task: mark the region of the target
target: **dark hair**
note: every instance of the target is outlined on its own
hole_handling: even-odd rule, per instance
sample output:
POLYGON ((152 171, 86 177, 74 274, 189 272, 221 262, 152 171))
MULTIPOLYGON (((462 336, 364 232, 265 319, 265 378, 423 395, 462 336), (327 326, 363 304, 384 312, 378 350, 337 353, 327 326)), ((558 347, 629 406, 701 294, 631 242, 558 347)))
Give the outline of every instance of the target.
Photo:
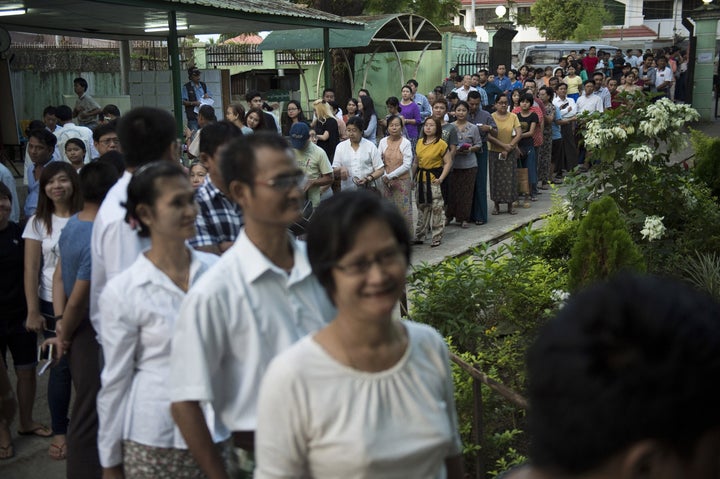
POLYGON ((342 192, 321 203, 316 212, 312 217, 307 228, 307 254, 313 272, 332 300, 335 289, 332 271, 338 260, 348 253, 355 243, 358 232, 371 220, 381 221, 388 226, 399 245, 409 265, 410 258, 410 234, 404 218, 393 204, 368 191, 357 190, 348 192, 342 192))
POLYGON ((72 110, 69 106, 65 105, 60 105, 56 108, 55 115, 59 121, 64 122, 70 121, 72 118, 72 110))
POLYGON ((446 98, 449 100, 451 100, 459 98, 457 92, 453 91, 451 91, 447 96, 446 98))
POLYGON ((146 164, 136 170, 129 183, 127 189, 127 200, 124 204, 126 211, 125 221, 129 223, 133 221, 137 222, 139 226, 139 230, 137 232, 140 237, 150 237, 150 232, 148 226, 141 221, 137 213, 137 209, 139 205, 144 204, 153 207, 159 195, 156 183, 156 180, 162 178, 171 178, 177 176, 187 179, 186 173, 178 164, 168 161, 155 161, 146 164))
POLYGON ((104 115, 108 114, 113 115, 117 117, 121 117, 121 113, 119 109, 116 105, 112 104, 107 104, 102 110, 102 114, 104 115))
POLYGON ((53 149, 57 144, 57 137, 53 133, 49 132, 45 127, 33 129, 28 133, 28 139, 34 138, 43 143, 47 147, 53 149))
POLYGON ((55 116, 57 112, 56 113, 56 108, 53 106, 48 106, 44 108, 43 113, 43 117, 47 115, 51 115, 55 116))
POLYGON ((419 85, 419 84, 415 79, 411 79, 406 82, 408 85, 412 84, 416 89, 419 85))
POLYGON ((252 129, 256 132, 262 130, 266 128, 265 118, 263 110, 258 108, 250 108, 245 115, 245 124, 249 127, 247 124, 247 119, 251 113, 256 113, 259 117, 259 122, 257 127, 252 129))
POLYGON ((34 130, 37 130, 46 129, 45 123, 43 121, 39 120, 31 120, 26 129, 24 133, 28 137, 29 137, 29 133, 34 130))
POLYGON ((680 282, 649 276, 620 276, 606 283, 595 285, 573 296, 565 307, 542 330, 527 354, 529 409, 530 457, 536 466, 577 474, 592 470, 632 444, 645 439, 658 440, 686 457, 699 437, 720 425, 720 410, 717 406, 720 384, 716 379, 720 373, 720 305, 705 295, 680 282))
POLYGON ((116 169, 111 163, 95 161, 86 165, 81 169, 79 174, 80 188, 84 202, 101 204, 110 188, 114 185, 118 178, 116 169))
POLYGON ((85 91, 87 91, 88 87, 88 83, 87 82, 84 78, 78 77, 73 80, 73 84, 77 84, 81 86, 84 90, 85 91))
POLYGON ((334 94, 335 94, 335 90, 332 88, 324 88, 323 93, 322 91, 322 96, 324 97, 326 93, 330 92, 334 94))
POLYGON ((522 94, 520 98, 519 103, 525 102, 529 102, 531 106, 534 104, 534 98, 532 94, 530 93, 524 93, 526 94, 522 94))
POLYGON ((437 118, 431 116, 426 118, 425 122, 423 122, 423 126, 421 134, 421 138, 423 142, 427 141, 427 136, 424 130, 424 124, 429 121, 435 122, 436 127, 435 138, 442 139, 442 125, 441 121, 437 118))
POLYGON ((482 73, 484 73, 486 76, 489 75, 489 71, 487 69, 483 68, 481 69, 479 69, 476 74, 477 75, 479 76, 482 73))
POLYGON ((595 71, 592 76, 593 78, 597 76, 603 76, 601 77, 605 78, 605 74, 603 72, 599 71, 595 71))
POLYGON ((234 180, 249 185, 253 190, 257 167, 257 150, 261 148, 268 148, 277 151, 287 151, 291 148, 286 139, 275 132, 265 131, 259 131, 252 135, 245 135, 234 139, 221 152, 219 168, 223 182, 229 187, 234 180))
POLYGON ((93 130, 93 138, 94 142, 99 142, 101 137, 113 133, 117 133, 117 120, 113 120, 99 125, 93 130))
POLYGON ((246 93, 245 98, 248 103, 250 103, 254 98, 259 97, 262 99, 262 97, 261 93, 257 90, 250 90, 246 93))
POLYGON ((359 94, 361 92, 367 94, 365 95, 370 96, 370 94, 369 90, 368 90, 364 88, 360 88, 362 89, 358 90, 359 94))
POLYGON ((368 128, 368 126, 373 115, 377 117, 376 112, 373 101, 371 97, 366 95, 367 96, 361 96, 359 99, 363 106, 363 111, 361 112, 363 124, 363 131, 368 128))
POLYGON ((72 144, 77 146, 82 149, 85 154, 87 151, 87 147, 84 141, 78 138, 71 138, 66 141, 66 142, 64 146, 65 150, 67 150, 67 146, 72 144))
POLYGON ((0 183, 0 198, 7 198, 10 202, 12 205, 13 197, 12 193, 11 191, 7 185, 5 185, 1 180, 0 183))
POLYGON ((45 191, 46 186, 54 176, 60 173, 65 173, 69 178, 71 182, 73 190, 69 203, 70 214, 74 214, 82 208, 83 203, 78 174, 70 163, 62 161, 52 161, 45 165, 40 175, 39 182, 39 190, 38 201, 35 215, 34 224, 42 224, 45 228, 48 235, 52 235, 52 215, 55 211, 55 207, 54 203, 47 195, 45 191))
POLYGON ((408 85, 406 84, 401 87, 401 91, 406 88, 410 90, 411 94, 412 92, 412 88, 408 85))
POLYGON ((122 176, 126 168, 126 166, 123 154, 119 151, 115 150, 110 150, 99 157, 96 161, 97 162, 110 164, 117 172, 116 178, 122 176))
POLYGON ((348 98, 348 103, 354 103, 354 104, 357 110, 358 100, 359 99, 354 98, 350 98, 349 100, 348 98))
POLYGON ((469 112, 470 110, 469 103, 465 101, 461 100, 455 105, 455 109, 457 110, 457 108, 462 106, 463 107, 469 112))
POLYGON ((539 91, 545 91, 551 101, 554 97, 554 95, 555 93, 553 88, 548 86, 544 86, 540 88, 539 91))
POLYGON ((401 126, 403 126, 403 119, 401 116, 397 115, 391 115, 386 118, 386 125, 389 126, 393 120, 398 120, 401 122, 401 126))
POLYGON ((364 131, 364 121, 361 117, 357 116, 352 116, 354 117, 349 117, 346 126, 353 126, 359 129, 361 133, 364 131))
POLYGON ((592 84, 594 87, 594 80, 590 79, 587 80, 583 82, 583 86, 587 85, 588 84, 592 84))
POLYGON ((117 127, 117 131, 120 141, 121 148, 125 157, 125 162, 128 167, 135 168, 163 158, 170 146, 174 144, 176 139, 175 120, 167 111, 150 107, 139 107, 131 110, 121 117, 117 127))
POLYGON ((387 98, 386 103, 385 101, 386 106, 390 106, 394 107, 398 109, 398 111, 402 111, 402 107, 398 98, 394 96, 391 96, 387 98))
POLYGON ((224 120, 219 122, 213 123, 204 127, 200 131, 199 152, 204 153, 211 157, 214 156, 218 148, 222 145, 237 137, 242 135, 241 131, 236 125, 229 121, 224 120))
POLYGON ((472 90, 470 91, 469 91, 467 96, 467 100, 474 99, 474 100, 482 98, 480 92, 476 90, 472 90))
POLYGON ((439 103, 443 104, 447 109, 447 102, 445 99, 439 98, 433 102, 431 106, 434 107, 434 105, 438 104, 439 103))
POLYGON ((287 103, 288 107, 290 104, 294 105, 298 108, 299 112, 297 117, 298 121, 302 122, 306 122, 306 119, 304 115, 302 107, 300 102, 296 100, 291 100, 287 103))
POLYGON ((209 105, 202 105, 198 111, 198 116, 202 116, 206 120, 210 122, 216 122, 217 118, 213 107, 209 105))

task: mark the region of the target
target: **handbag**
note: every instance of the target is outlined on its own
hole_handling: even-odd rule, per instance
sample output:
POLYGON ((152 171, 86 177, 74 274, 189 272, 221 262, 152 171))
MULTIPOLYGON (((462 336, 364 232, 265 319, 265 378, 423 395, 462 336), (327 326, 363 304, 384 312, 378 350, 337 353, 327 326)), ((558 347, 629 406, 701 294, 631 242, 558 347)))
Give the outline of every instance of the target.
POLYGON ((312 202, 308 199, 306 199, 301 212, 301 217, 297 221, 290 225, 288 229, 297 237, 304 235, 309 222, 314 212, 314 208, 312 202))

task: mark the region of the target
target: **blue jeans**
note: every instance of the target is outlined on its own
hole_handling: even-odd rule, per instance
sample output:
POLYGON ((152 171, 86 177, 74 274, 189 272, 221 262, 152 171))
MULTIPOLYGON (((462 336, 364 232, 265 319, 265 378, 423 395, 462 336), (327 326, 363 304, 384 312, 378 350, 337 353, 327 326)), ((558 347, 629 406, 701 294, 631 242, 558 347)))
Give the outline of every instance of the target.
POLYGON ((526 157, 521 160, 523 167, 528 168, 528 176, 530 187, 530 192, 532 196, 538 195, 538 176, 537 167, 536 150, 534 146, 528 147, 522 147, 523 151, 527 151, 526 157))
MULTIPOLYGON (((63 356, 54 366, 50 368, 50 375, 48 383, 48 403, 51 416, 51 421, 52 431, 54 435, 66 435, 69 421, 68 414, 72 388, 71 377, 67 357, 63 356)), ((54 320, 49 318, 54 317, 54 312, 52 303, 40 299, 40 311, 46 319, 48 329, 55 329, 54 320)), ((43 333, 46 339, 56 337, 56 333, 45 330, 43 333)))

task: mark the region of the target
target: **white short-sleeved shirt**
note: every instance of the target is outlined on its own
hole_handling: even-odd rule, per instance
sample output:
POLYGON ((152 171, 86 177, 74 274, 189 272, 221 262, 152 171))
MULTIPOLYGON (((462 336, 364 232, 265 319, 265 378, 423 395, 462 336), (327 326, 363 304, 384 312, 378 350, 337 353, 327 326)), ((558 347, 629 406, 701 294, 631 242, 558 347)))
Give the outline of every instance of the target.
POLYGON ((57 264, 59 257, 58 243, 62 230, 71 217, 62 218, 53 214, 51 218, 52 228, 52 233, 48 235, 47 229, 41 221, 35 221, 36 217, 33 215, 26 224, 23 234, 23 238, 39 241, 41 242, 42 256, 42 260, 38 293, 40 299, 45 301, 52 302, 52 280, 57 264))
MULTIPOLYGON (((170 398, 168 385, 171 340, 180 305, 185 294, 170 278, 153 264, 144 254, 140 254, 131 266, 108 282, 99 300, 100 311, 104 321, 101 333, 105 363, 102 373, 102 386, 97 399, 99 423, 98 446, 100 461, 103 467, 111 467, 123 463, 122 441, 126 439, 142 444, 156 447, 186 449, 186 444, 170 413, 170 398)), ((195 283, 219 257, 206 253, 191 251, 190 284, 195 283)), ((210 431, 216 443, 227 439, 229 434, 216 419, 211 407, 207 404, 203 407, 210 431)))
POLYGON ((132 265, 142 251, 150 246, 149 238, 141 238, 125 221, 126 209, 122 205, 127 199, 127 188, 133 174, 126 171, 123 175, 108 192, 99 210, 94 223, 91 242, 92 265, 90 303, 90 318, 99 340, 101 337, 102 319, 99 313, 99 297, 108 281, 132 265))
POLYGON ((589 96, 582 94, 578 99, 576 103, 577 107, 578 114, 586 112, 591 113, 596 111, 599 112, 604 112, 604 106, 602 98, 598 95, 592 94, 589 96))
POLYGON ((173 402, 190 401, 209 401, 223 423, 230 431, 255 431, 257 397, 261 380, 270 361, 302 337, 323 327, 334 317, 335 311, 323 289, 311 272, 304 243, 291 240, 294 253, 294 265, 289 274, 274 264, 252 243, 243 230, 234 245, 226 251, 215 266, 196 283, 183 301, 172 344, 170 382, 170 394, 173 402))
POLYGON ((332 166, 334 169, 342 167, 346 167, 348 171, 348 178, 341 183, 341 189, 344 191, 357 189, 357 185, 353 181, 353 177, 363 179, 378 169, 384 166, 382 159, 378 150, 374 143, 362 137, 357 151, 352 148, 350 140, 345 140, 337 145, 332 166))
POLYGON ((277 357, 271 364, 261 386, 256 437, 257 479, 298 477, 358 479, 413 478, 446 478, 444 459, 461 454, 462 446, 458 431, 451 372, 447 348, 439 334, 429 326, 404 321, 409 339, 408 346, 402 358, 388 370, 374 373, 359 371, 340 363, 328 354, 312 337, 308 336, 277 357))

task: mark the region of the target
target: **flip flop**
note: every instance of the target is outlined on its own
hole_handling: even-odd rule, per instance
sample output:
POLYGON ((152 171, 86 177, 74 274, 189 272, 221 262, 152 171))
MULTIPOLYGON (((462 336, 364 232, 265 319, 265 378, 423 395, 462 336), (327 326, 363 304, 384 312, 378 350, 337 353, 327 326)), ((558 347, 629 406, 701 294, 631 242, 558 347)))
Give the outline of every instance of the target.
POLYGON ((0 446, 0 460, 6 460, 10 459, 14 457, 14 448, 12 443, 6 446, 0 446))
POLYGON ((492 210, 491 214, 494 215, 499 215, 500 213, 501 212, 497 209, 493 209, 495 210, 492 210))
POLYGON ((36 436, 45 438, 50 437, 53 435, 51 430, 47 426, 39 425, 34 428, 30 430, 26 431, 17 431, 18 435, 23 436, 36 436))
POLYGON ((441 245, 441 241, 439 240, 434 240, 433 242, 432 240, 431 246, 432 248, 437 247, 441 245))
POLYGON ((50 458, 58 461, 66 459, 66 443, 59 445, 53 444, 51 443, 48 450, 48 454, 50 458))

